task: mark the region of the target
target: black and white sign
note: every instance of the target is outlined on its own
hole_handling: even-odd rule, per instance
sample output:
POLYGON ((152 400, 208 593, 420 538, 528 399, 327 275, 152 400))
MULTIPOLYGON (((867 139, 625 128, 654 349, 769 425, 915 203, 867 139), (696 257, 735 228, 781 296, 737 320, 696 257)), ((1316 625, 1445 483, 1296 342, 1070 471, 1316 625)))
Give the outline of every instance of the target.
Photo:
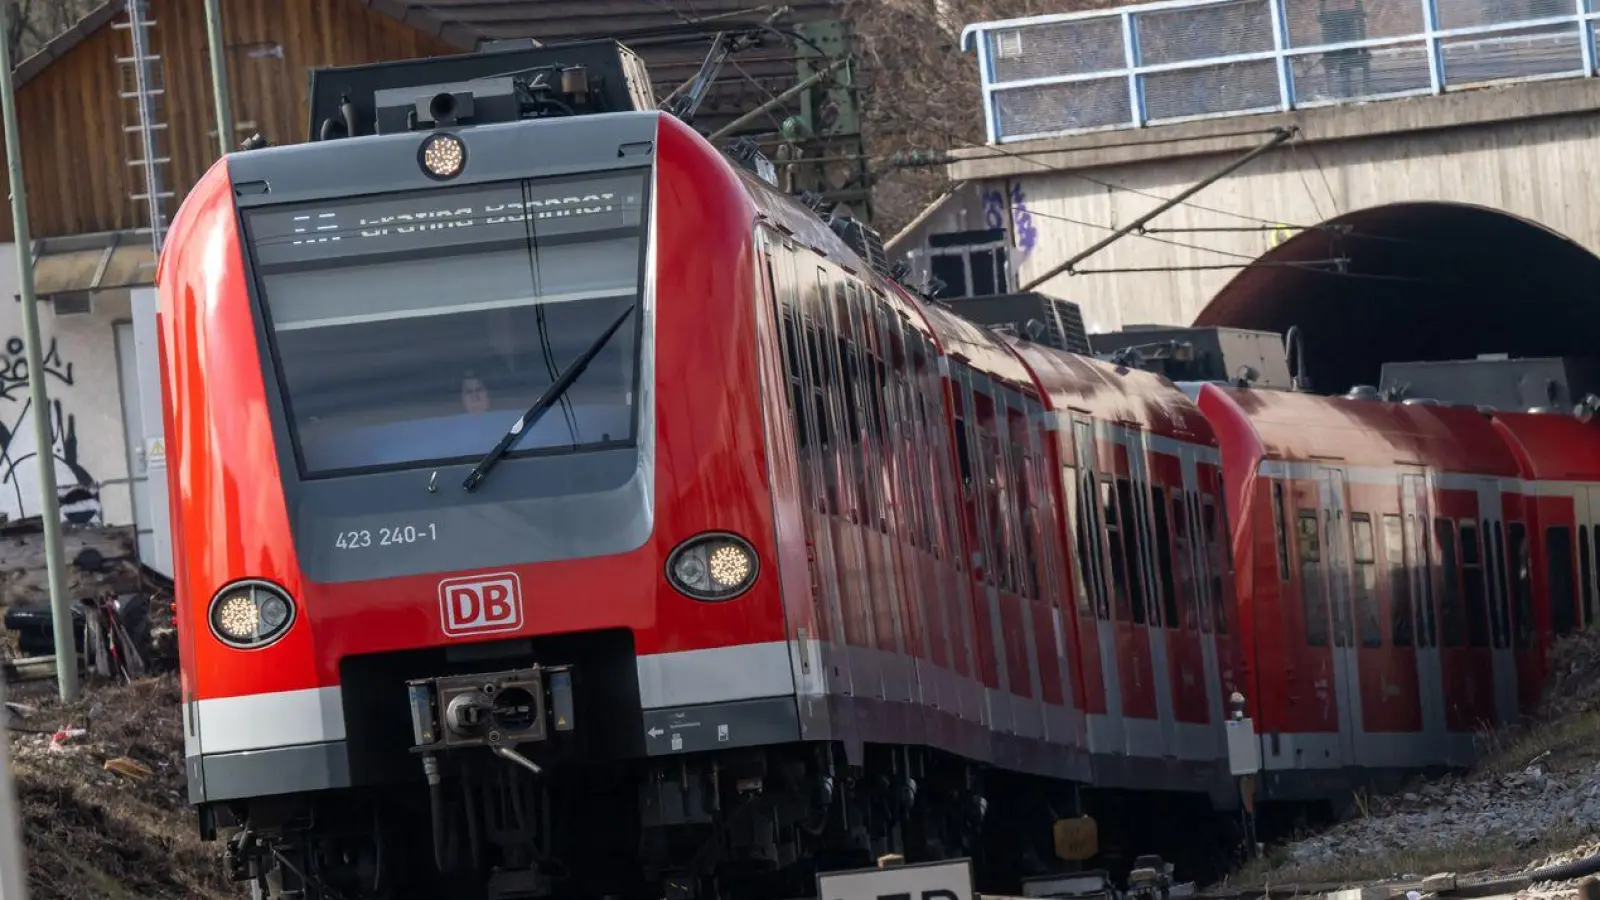
POLYGON ((892 866, 880 869, 864 869, 818 874, 818 900, 976 900, 969 859, 940 862, 892 866))

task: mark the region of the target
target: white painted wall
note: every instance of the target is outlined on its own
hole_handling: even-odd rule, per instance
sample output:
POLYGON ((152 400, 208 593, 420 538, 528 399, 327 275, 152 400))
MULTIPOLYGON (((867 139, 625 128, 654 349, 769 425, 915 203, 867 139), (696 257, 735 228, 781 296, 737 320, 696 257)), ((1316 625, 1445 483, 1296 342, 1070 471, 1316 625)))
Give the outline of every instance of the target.
MULTIPOLYGON (((50 302, 39 304, 39 319, 51 412, 55 476, 62 495, 62 520, 119 526, 134 524, 113 322, 131 319, 127 292, 108 292, 94 296, 92 313, 57 317, 50 302)), ((18 292, 15 244, 0 244, 0 512, 12 520, 39 513, 39 474, 24 346, 21 306, 14 298, 18 292)))

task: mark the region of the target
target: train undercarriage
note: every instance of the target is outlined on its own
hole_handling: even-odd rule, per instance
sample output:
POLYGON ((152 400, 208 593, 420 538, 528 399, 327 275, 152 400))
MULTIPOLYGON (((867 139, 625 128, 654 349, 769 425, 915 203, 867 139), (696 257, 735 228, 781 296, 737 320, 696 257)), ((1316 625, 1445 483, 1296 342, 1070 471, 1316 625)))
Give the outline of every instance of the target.
POLYGON ((1099 827, 1099 864, 1157 851, 1170 860, 1214 858, 1221 846, 1196 848, 1195 816, 1210 816, 1227 830, 1204 795, 1159 796, 1087 791, 1075 784, 994 770, 927 748, 868 745, 853 765, 839 743, 809 742, 698 753, 654 759, 596 759, 585 741, 566 666, 412 679, 406 686, 412 729, 410 779, 330 792, 259 798, 202 807, 203 832, 226 840, 226 863, 234 880, 249 882, 256 897, 301 900, 400 900, 416 896, 483 899, 611 897, 617 900, 772 900, 813 896, 816 873, 870 867, 884 856, 900 856, 908 863, 969 858, 982 891, 1018 894, 1020 879, 1074 869, 1056 853, 1054 824, 1090 813, 1099 827), (1175 824, 1167 840, 1156 830, 1175 824))

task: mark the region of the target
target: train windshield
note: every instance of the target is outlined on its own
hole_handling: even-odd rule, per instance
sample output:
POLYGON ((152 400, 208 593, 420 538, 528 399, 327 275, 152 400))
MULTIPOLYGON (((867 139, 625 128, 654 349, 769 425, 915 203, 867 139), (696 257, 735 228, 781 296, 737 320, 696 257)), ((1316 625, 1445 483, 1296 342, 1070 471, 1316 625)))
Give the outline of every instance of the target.
MULTIPOLYGON (((646 170, 516 181, 264 208, 247 212, 245 224, 302 473, 307 477, 350 471, 450 463, 480 458, 570 363, 639 297, 643 267, 646 170)), ((635 439, 636 366, 641 316, 633 316, 509 456, 626 446, 635 439)))

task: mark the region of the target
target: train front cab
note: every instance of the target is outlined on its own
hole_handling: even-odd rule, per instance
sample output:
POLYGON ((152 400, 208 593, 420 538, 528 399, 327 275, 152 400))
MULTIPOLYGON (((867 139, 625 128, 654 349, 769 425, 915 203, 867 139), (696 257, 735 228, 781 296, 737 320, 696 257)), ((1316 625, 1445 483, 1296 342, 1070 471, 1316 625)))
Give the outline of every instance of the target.
POLYGON ((1528 537, 1517 541, 1510 561, 1520 605, 1533 611, 1532 619, 1518 618, 1518 645, 1531 648, 1524 663, 1521 697, 1523 711, 1530 712, 1537 705, 1548 669, 1547 655, 1549 640, 1592 627, 1600 610, 1600 478, 1600 425, 1558 413, 1495 412, 1493 424, 1516 455, 1525 482, 1528 537))
POLYGON ((1199 388, 1199 404, 1218 434, 1235 510, 1238 596, 1256 660, 1251 704, 1262 746, 1264 799, 1330 799, 1358 784, 1394 785, 1414 771, 1469 763, 1478 730, 1518 716, 1520 671, 1531 648, 1517 643, 1514 626, 1532 612, 1517 609, 1507 561, 1527 532, 1519 470, 1485 418, 1474 410, 1393 404, 1209 385, 1199 388))
MULTIPOLYGON (((202 809, 202 831, 276 810, 250 837, 269 841, 302 803, 320 824, 285 850, 304 863, 327 827, 347 835, 351 875, 378 855, 404 862, 418 847, 375 849, 382 835, 428 819, 407 680, 540 665, 548 675, 569 664, 575 705, 564 717, 553 707, 525 753, 540 763, 622 761, 799 741, 792 649, 777 574, 805 569, 780 563, 764 454, 760 395, 730 386, 758 384, 751 206, 727 160, 675 118, 640 112, 460 130, 470 162, 459 182, 440 182, 421 170, 423 133, 268 148, 229 156, 207 172, 176 215, 159 274, 161 352, 168 426, 190 796, 202 809), (570 392, 470 491, 466 479, 512 422, 613 322, 618 330, 570 392), (751 552, 747 567, 714 560, 739 585, 728 591, 686 589, 712 566, 684 564, 688 541, 730 534, 751 552), (236 607, 271 594, 289 598, 293 611, 265 641, 223 641, 219 629, 253 621, 236 607), (546 247, 494 229, 527 229, 539 204, 554 205, 546 247), (429 216, 466 216, 456 227, 411 228, 419 206, 429 216), (601 211, 593 238, 571 206, 601 211)), ((589 842, 579 819, 558 836, 600 854, 629 835, 612 820, 589 842)), ((540 780, 554 791, 582 789, 577 778, 540 780)), ((512 762, 485 757, 501 778, 521 771, 512 762)))

